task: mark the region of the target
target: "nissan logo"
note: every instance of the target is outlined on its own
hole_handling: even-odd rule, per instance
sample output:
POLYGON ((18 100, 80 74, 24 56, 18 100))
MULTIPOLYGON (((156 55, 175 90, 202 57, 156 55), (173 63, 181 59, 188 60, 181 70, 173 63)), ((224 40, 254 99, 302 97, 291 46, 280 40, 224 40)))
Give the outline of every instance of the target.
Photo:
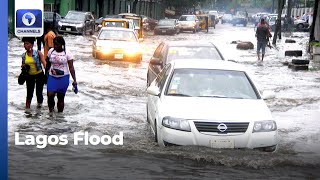
POLYGON ((217 129, 221 132, 225 132, 227 130, 227 126, 223 123, 220 123, 217 127, 217 129))

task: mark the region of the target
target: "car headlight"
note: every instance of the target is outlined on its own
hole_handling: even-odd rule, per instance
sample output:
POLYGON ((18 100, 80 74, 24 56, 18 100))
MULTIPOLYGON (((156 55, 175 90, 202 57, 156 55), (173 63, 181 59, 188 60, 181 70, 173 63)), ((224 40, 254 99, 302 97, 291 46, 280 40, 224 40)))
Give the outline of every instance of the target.
POLYGON ((265 121, 258 121, 254 122, 253 131, 252 130, 253 134, 255 132, 266 132, 273 131, 277 130, 277 126, 275 121, 271 120, 267 120, 265 121))
POLYGON ((164 117, 162 121, 162 125, 168 128, 170 128, 183 131, 191 132, 191 127, 190 129, 189 121, 184 119, 170 117, 168 116, 166 117, 164 117))
POLYGON ((135 46, 131 46, 133 47, 127 47, 125 51, 127 52, 125 53, 131 54, 135 54, 139 52, 139 47, 135 46))
POLYGON ((63 23, 59 21, 58 24, 60 26, 64 25, 63 24, 63 23))
POLYGON ((97 51, 101 51, 103 53, 108 53, 111 49, 112 48, 101 46, 97 46, 96 49, 97 51))

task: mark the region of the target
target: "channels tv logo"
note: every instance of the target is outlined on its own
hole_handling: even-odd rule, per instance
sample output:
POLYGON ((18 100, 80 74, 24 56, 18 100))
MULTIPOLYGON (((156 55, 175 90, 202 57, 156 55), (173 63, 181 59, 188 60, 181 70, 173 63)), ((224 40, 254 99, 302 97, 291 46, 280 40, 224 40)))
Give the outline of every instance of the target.
POLYGON ((16 12, 16 35, 19 36, 41 36, 42 34, 42 28, 43 22, 42 15, 42 11, 38 9, 18 9, 16 12))

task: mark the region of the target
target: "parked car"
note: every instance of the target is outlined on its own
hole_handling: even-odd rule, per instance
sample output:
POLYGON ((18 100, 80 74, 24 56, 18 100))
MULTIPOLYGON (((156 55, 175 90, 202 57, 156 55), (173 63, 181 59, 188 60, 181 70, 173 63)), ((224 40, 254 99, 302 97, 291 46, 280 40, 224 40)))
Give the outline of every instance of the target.
POLYGON ((94 40, 93 43, 93 47, 92 54, 94 58, 101 59, 114 60, 127 61, 140 62, 142 59, 142 53, 138 37, 134 30, 134 29, 123 28, 113 27, 102 27, 97 36, 93 36, 94 40))
POLYGON ((168 34, 172 35, 177 34, 180 32, 180 26, 177 19, 160 19, 157 26, 154 29, 154 35, 161 34, 168 34))
MULTIPOLYGON (((53 27, 54 22, 53 21, 54 12, 44 11, 43 14, 43 20, 45 25, 48 26, 53 27)), ((56 19, 55 26, 54 30, 57 31, 58 29, 58 24, 59 22, 62 18, 60 14, 56 13, 56 19)))
POLYGON ((192 31, 194 33, 198 31, 199 31, 199 27, 200 23, 198 19, 195 15, 184 15, 180 16, 179 20, 180 28, 180 32, 185 31, 192 31))
POLYGON ((241 11, 238 11, 234 17, 233 18, 232 22, 233 26, 236 26, 237 24, 241 24, 245 27, 247 25, 248 21, 248 17, 247 17, 245 12, 241 11))
POLYGON ((225 61, 201 61, 197 59, 188 61, 180 60, 175 60, 166 65, 162 71, 147 89, 148 96, 147 101, 147 121, 149 122, 156 141, 159 146, 185 145, 202 146, 213 148, 240 148, 259 149, 270 152, 275 151, 277 147, 278 141, 277 123, 273 118, 264 100, 265 99, 274 97, 274 92, 269 94, 265 93, 261 95, 246 70, 238 64, 225 61))
POLYGON ((154 29, 157 25, 158 24, 158 20, 154 19, 144 15, 140 15, 142 18, 143 26, 144 30, 148 31, 153 30, 154 30, 154 29))
POLYGON ((253 23, 254 23, 256 27, 260 21, 261 18, 264 18, 269 16, 269 13, 265 12, 261 12, 257 13, 253 15, 252 16, 253 23))
POLYGON ((213 43, 205 41, 164 41, 159 44, 150 60, 148 68, 147 77, 147 85, 149 85, 157 76, 165 65, 171 61, 175 59, 184 59, 186 60, 195 58, 200 59, 223 60, 224 58, 218 49, 213 43))
POLYGON ((298 29, 308 28, 309 27, 309 23, 306 21, 302 19, 299 19, 295 18, 294 21, 294 26, 298 29))
POLYGON ((231 23, 233 18, 233 15, 231 14, 224 14, 221 19, 221 24, 227 23, 231 23))
POLYGON ((59 25, 58 28, 59 33, 66 33, 85 34, 88 32, 92 35, 94 33, 95 29, 95 20, 91 12, 71 11, 69 11, 65 17, 66 18, 61 19, 58 24, 59 25))

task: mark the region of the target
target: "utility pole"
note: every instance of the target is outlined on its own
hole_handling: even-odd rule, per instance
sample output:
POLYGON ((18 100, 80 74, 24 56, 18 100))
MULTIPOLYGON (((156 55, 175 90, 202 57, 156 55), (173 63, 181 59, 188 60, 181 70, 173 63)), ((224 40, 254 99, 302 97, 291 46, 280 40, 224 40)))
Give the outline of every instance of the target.
POLYGON ((270 13, 274 13, 274 1, 276 0, 272 0, 272 12, 270 13))
POLYGON ((56 0, 54 0, 54 7, 53 20, 52 30, 55 31, 55 27, 56 29, 55 25, 56 27, 56 17, 57 9, 56 11, 57 7, 56 0))
POLYGON ((318 17, 319 19, 320 15, 319 17, 317 13, 318 12, 319 0, 315 0, 315 2, 313 10, 313 17, 312 24, 310 29, 310 33, 309 42, 314 41, 315 39, 315 25, 318 17))
POLYGON ((275 46, 276 42, 278 35, 280 40, 281 38, 281 18, 282 10, 284 5, 284 1, 283 3, 284 0, 278 0, 278 16, 277 18, 275 30, 272 43, 273 44, 274 44, 275 46))

